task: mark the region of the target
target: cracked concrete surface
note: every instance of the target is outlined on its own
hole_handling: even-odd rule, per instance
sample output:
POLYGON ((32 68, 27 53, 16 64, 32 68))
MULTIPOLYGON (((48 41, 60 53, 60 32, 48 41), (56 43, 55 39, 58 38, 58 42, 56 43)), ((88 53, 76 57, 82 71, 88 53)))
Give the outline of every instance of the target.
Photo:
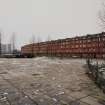
POLYGON ((85 65, 85 60, 77 59, 62 59, 52 58, 54 59, 43 57, 37 57, 39 58, 29 59, 5 59, 1 58, 0 61, 0 105, 105 105, 105 96, 99 88, 95 85, 93 81, 88 78, 88 77, 85 73, 86 68, 85 65))

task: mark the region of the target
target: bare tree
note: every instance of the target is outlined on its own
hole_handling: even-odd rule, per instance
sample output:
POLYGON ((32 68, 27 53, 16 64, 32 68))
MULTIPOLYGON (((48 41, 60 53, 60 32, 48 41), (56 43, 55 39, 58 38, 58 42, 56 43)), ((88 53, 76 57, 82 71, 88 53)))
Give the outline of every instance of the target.
POLYGON ((36 42, 35 36, 34 33, 31 37, 30 42, 32 44, 36 42))
POLYGON ((51 36, 49 34, 47 37, 47 41, 51 41, 51 36))
MULTIPOLYGON (((100 11, 99 12, 100 25, 102 29, 102 31, 105 31, 105 1, 102 2, 102 7, 100 11)), ((104 45, 105 47, 105 44, 104 45)))
POLYGON ((47 42, 48 40, 47 45, 47 55, 48 57, 49 49, 49 41, 51 41, 51 36, 49 34, 47 37, 47 42))
POLYGON ((37 39, 38 43, 42 42, 42 40, 40 36, 38 36, 37 39))
POLYGON ((34 45, 36 41, 35 39, 35 35, 32 35, 31 39, 32 49, 32 55, 34 58, 34 45))
POLYGON ((42 40, 40 36, 37 37, 37 38, 38 50, 38 55, 40 52, 40 42, 42 42, 42 40))
POLYGON ((104 29, 105 31, 105 2, 102 2, 102 7, 100 11, 99 12, 99 16, 98 14, 100 21, 99 25, 100 25, 103 31, 104 29))

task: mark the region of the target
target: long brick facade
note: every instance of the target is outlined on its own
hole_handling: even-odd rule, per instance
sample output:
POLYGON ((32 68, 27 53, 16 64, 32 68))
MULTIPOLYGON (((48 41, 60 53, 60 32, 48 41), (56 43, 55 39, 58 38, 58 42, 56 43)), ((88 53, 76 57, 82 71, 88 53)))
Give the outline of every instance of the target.
POLYGON ((80 36, 72 38, 61 39, 49 41, 37 43, 26 45, 21 48, 21 51, 23 55, 30 56, 57 56, 74 57, 88 57, 101 58, 105 57, 105 34, 103 31, 102 33, 89 35, 84 36, 80 36))

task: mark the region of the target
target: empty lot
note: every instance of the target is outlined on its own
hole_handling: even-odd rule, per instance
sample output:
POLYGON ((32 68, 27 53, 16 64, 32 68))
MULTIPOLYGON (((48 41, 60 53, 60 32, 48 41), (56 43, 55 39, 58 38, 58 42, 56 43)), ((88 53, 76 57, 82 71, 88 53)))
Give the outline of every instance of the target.
POLYGON ((77 59, 62 59, 52 58, 54 59, 43 57, 37 57, 39 58, 27 59, 4 59, 0 58, 0 105, 105 105, 105 96, 102 92, 94 83, 85 73, 86 69, 85 60, 77 59))

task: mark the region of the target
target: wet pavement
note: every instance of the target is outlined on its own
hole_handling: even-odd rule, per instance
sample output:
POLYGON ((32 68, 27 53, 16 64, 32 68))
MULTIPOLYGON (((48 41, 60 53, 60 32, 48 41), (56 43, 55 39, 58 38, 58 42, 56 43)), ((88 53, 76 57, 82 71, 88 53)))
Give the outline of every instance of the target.
POLYGON ((85 60, 77 59, 62 59, 52 58, 54 59, 43 57, 37 57, 39 58, 29 59, 0 59, 0 105, 105 105, 105 96, 103 93, 94 83, 86 74, 85 71, 86 71, 85 60))

